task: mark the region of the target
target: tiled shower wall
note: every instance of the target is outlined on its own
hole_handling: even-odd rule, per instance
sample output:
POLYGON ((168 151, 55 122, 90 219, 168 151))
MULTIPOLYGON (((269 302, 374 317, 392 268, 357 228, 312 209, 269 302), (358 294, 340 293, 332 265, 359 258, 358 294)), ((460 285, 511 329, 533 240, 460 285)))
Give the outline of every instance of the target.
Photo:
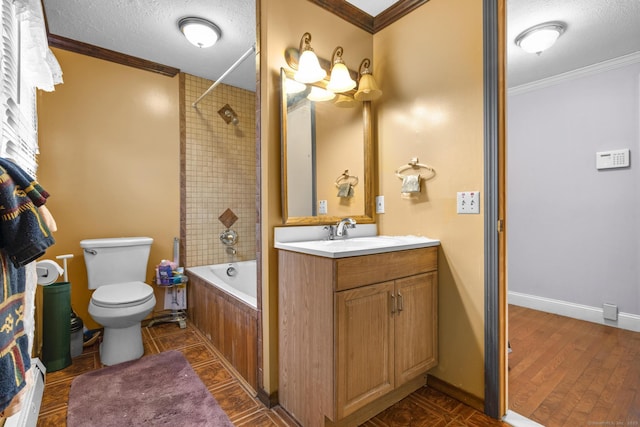
POLYGON ((238 233, 237 253, 233 260, 240 261, 256 259, 256 116, 255 93, 221 83, 199 102, 195 109, 192 105, 211 85, 213 81, 185 74, 184 82, 186 147, 185 152, 185 177, 186 213, 182 226, 185 231, 185 267, 224 263, 233 261, 218 236, 227 229, 217 218, 230 208, 239 219, 231 228, 238 233), (217 111, 228 103, 238 116, 239 124, 227 124, 217 111))

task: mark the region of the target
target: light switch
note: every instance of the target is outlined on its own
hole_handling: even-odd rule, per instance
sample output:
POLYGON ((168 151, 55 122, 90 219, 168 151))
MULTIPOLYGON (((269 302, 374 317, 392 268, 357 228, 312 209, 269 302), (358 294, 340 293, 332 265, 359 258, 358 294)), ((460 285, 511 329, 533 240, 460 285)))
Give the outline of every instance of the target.
POLYGON ((384 213, 384 196, 380 195, 378 196, 376 196, 376 212, 377 214, 381 214, 384 213))
POLYGON ((465 192, 457 192, 457 214, 480 214, 480 191, 467 191, 465 192))

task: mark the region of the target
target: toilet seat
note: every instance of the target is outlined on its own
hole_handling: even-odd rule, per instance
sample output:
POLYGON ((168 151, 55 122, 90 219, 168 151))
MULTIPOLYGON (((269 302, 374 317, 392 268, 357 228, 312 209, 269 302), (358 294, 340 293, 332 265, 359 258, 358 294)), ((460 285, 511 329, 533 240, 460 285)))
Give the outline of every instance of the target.
POLYGON ((136 306, 140 305, 154 298, 153 288, 142 282, 127 282, 102 286, 95 290, 92 296, 91 300, 93 304, 99 307, 112 308, 122 308, 136 306))

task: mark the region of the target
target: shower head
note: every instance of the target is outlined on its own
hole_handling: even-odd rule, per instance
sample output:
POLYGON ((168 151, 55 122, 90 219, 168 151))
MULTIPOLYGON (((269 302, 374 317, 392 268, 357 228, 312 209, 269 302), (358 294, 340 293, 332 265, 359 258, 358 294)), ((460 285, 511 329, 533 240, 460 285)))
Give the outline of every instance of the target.
POLYGON ((224 119, 227 124, 231 123, 234 125, 238 125, 239 121, 238 117, 234 110, 227 104, 225 104, 218 112, 223 119, 224 119))

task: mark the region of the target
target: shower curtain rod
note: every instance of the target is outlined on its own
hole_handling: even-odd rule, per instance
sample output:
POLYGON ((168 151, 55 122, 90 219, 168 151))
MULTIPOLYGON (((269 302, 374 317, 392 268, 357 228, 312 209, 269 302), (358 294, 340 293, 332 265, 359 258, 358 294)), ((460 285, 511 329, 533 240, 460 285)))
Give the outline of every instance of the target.
POLYGON ((226 71, 197 99, 192 105, 192 107, 196 107, 199 102, 207 95, 219 84, 223 81, 226 76, 234 70, 253 52, 255 52, 255 43, 251 48, 246 51, 231 67, 226 71))

